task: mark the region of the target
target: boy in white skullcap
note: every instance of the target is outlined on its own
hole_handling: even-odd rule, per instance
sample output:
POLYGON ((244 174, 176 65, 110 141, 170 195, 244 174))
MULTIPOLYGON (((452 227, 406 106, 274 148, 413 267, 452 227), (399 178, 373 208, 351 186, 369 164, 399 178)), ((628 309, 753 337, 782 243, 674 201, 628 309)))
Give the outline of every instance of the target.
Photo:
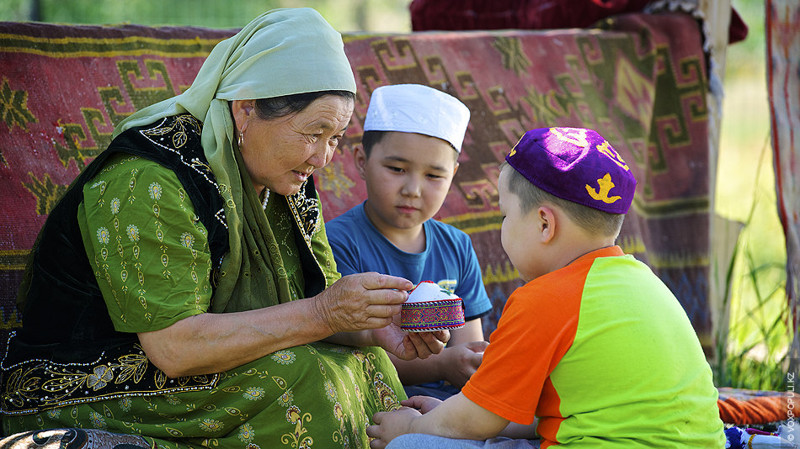
POLYGON ((485 346, 481 318, 491 310, 491 304, 483 285, 481 272, 470 238, 466 233, 432 218, 442 206, 458 167, 457 160, 467 128, 470 112, 464 104, 452 96, 431 87, 414 84, 380 86, 372 94, 364 125, 363 146, 355 148, 354 159, 361 178, 366 182, 367 200, 325 224, 339 271, 344 275, 372 271, 404 277, 416 284, 429 280, 461 297, 465 307, 465 327, 451 331, 451 339, 444 351, 423 360, 405 361, 392 358, 409 396, 423 394, 443 399, 458 392, 480 363, 485 346))

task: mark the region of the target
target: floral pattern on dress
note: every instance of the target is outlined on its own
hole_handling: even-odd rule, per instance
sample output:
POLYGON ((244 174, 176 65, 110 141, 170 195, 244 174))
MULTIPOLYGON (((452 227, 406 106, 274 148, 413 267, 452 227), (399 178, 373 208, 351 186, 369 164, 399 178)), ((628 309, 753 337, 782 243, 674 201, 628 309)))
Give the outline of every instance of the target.
POLYGON ((291 389, 287 389, 280 397, 279 395, 278 402, 279 404, 285 407, 291 406, 293 403, 293 398, 294 400, 293 394, 291 389))
POLYGON ((100 243, 105 245, 109 243, 110 238, 110 234, 107 227, 100 227, 97 231, 97 238, 100 243))
POLYGON ((260 387, 251 387, 246 389, 243 395, 244 398, 251 401, 262 400, 265 396, 265 390, 260 387))
POLYGON ((150 183, 149 187, 148 189, 150 198, 156 201, 160 200, 161 199, 162 191, 163 191, 160 183, 154 181, 154 182, 150 183))
POLYGON ((238 436, 239 440, 245 443, 249 443, 252 442, 255 436, 255 429, 248 423, 244 423, 239 429, 238 436))
POLYGON ((181 245, 188 249, 192 249, 194 244, 195 239, 193 235, 187 232, 183 232, 180 237, 180 241, 181 245))
POLYGON ((294 352, 287 350, 282 350, 274 352, 270 357, 277 362, 284 365, 288 365, 294 362, 296 358, 296 356, 294 352))
POLYGON ((216 432, 224 428, 224 423, 215 419, 207 418, 202 419, 199 425, 201 429, 205 432, 211 433, 216 432))
MULTIPOLYGON (((120 199, 116 197, 111 200, 110 205, 111 213, 114 215, 118 214, 120 209, 121 203, 120 199)), ((102 184, 105 185, 105 183, 102 184)))
POLYGON ((126 229, 128 238, 132 242, 138 242, 139 240, 139 229, 136 225, 132 224, 129 224, 126 229))
POLYGON ((102 415, 99 413, 92 411, 94 412, 90 412, 90 419, 92 423, 93 426, 98 429, 102 429, 106 428, 106 423, 102 415))

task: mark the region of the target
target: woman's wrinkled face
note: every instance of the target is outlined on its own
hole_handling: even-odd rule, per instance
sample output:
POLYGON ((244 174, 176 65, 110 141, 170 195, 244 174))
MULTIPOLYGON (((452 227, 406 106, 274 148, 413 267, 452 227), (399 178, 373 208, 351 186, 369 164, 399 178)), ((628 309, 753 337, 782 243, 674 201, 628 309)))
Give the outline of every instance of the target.
POLYGON ((298 192, 303 184, 313 172, 329 163, 336 147, 345 132, 354 108, 354 101, 337 95, 326 95, 315 100, 302 111, 278 118, 267 120, 261 119, 255 111, 255 100, 234 100, 232 110, 237 128, 242 135, 240 149, 243 160, 256 192, 260 192, 265 187, 271 191, 281 195, 290 195, 298 192))

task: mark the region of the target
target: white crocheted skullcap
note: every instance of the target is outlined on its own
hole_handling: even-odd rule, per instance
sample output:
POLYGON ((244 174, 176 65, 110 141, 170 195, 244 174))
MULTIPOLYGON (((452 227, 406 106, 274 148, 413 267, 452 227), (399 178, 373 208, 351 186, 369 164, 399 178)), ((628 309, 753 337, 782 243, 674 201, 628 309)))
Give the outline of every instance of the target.
POLYGON ((378 87, 372 94, 364 124, 364 131, 391 131, 417 133, 439 138, 448 142, 460 153, 470 116, 470 112, 466 105, 454 97, 437 89, 417 84, 399 84, 378 87))

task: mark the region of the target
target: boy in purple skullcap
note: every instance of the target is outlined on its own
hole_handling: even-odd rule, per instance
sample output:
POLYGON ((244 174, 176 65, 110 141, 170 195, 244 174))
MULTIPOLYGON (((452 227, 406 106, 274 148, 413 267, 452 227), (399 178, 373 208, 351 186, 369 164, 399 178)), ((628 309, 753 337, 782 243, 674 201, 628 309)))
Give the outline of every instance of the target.
POLYGON ((615 245, 626 212, 632 203, 636 183, 627 164, 603 137, 588 128, 545 128, 528 131, 507 156, 498 180, 502 246, 526 284, 511 293, 480 366, 459 394, 442 402, 418 396, 403 402, 409 408, 375 414, 367 433, 375 439, 370 447, 407 448, 519 448, 532 447, 527 440, 510 441, 497 435, 533 438, 532 423, 543 448, 559 444, 572 448, 687 448, 724 447, 725 441, 712 374, 694 330, 678 300, 651 270, 615 245))

